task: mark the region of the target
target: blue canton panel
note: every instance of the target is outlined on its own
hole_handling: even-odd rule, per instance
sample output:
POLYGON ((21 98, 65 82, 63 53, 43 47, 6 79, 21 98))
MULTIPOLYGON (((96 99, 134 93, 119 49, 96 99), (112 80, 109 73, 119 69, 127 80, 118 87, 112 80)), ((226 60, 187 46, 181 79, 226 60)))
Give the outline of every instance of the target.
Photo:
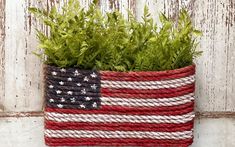
POLYGON ((100 76, 98 72, 97 71, 89 70, 80 70, 76 68, 60 68, 51 66, 47 66, 45 72, 45 92, 46 102, 47 106, 52 107, 61 108, 82 109, 86 109, 88 110, 93 109, 97 109, 99 108, 101 104, 100 95, 100 76))

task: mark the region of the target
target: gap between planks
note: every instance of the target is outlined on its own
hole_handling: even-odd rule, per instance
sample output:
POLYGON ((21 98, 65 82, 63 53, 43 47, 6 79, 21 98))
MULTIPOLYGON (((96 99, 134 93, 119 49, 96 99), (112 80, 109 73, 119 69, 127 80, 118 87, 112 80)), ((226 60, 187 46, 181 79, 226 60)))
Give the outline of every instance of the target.
MULTIPOLYGON (((196 113, 196 118, 235 118, 235 112, 196 112, 195 115, 196 113)), ((44 112, 42 111, 32 111, 30 112, 2 112, 0 113, 0 117, 17 117, 15 118, 22 117, 42 117, 44 116, 44 112)))

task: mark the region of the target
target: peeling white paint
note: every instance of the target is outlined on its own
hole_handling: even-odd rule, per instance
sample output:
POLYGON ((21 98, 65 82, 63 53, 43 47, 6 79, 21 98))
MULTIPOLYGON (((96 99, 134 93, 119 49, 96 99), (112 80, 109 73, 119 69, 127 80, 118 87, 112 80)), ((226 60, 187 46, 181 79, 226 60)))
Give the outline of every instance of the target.
MULTIPOLYGON (((196 62, 197 66, 196 107, 197 111, 206 112, 235 111, 235 101, 234 97, 235 93, 235 15, 235 2, 232 0, 218 0, 214 1, 210 0, 138 0, 100 0, 100 4, 102 11, 110 11, 115 8, 120 10, 126 18, 127 16, 127 8, 133 12, 139 21, 143 13, 143 9, 145 4, 149 7, 151 13, 155 21, 159 23, 158 15, 161 11, 175 19, 180 8, 184 7, 188 9, 192 16, 193 22, 195 26, 203 31, 203 35, 198 49, 204 51, 203 55, 196 62)), ((48 29, 35 20, 28 12, 28 6, 48 7, 49 10, 55 4, 59 9, 68 0, 47 0, 43 1, 33 0, 0 0, 0 105, 4 112, 19 112, 42 111, 43 107, 42 79, 43 75, 42 70, 42 63, 32 53, 37 47, 37 42, 35 34, 34 27, 48 32, 48 29)), ((41 147, 45 146, 43 140, 43 118, 39 117, 27 117, 25 118, 0 118, 0 146, 9 147, 25 147, 29 146, 41 147)), ((212 147, 228 147, 235 146, 234 137, 235 122, 233 118, 228 118, 214 119, 206 118, 201 120, 196 120, 195 131, 195 141, 192 147, 199 147, 203 146, 212 147)), ((83 6, 87 7, 92 0, 80 0, 83 6)))

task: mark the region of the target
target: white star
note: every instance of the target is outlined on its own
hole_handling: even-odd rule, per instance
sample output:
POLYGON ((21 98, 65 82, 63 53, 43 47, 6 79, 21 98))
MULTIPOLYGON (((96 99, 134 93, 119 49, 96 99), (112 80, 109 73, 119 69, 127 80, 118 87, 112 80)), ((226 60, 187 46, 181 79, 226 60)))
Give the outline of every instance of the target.
POLYGON ((63 97, 59 100, 62 102, 65 102, 65 99, 63 97))
POLYGON ((54 76, 57 75, 57 72, 54 71, 50 73, 54 76))
POLYGON ((72 101, 70 102, 74 103, 75 102, 75 98, 74 97, 69 99, 72 101))
POLYGON ((91 85, 91 88, 95 90, 97 88, 96 84, 92 84, 94 85, 91 85))
POLYGON ((81 92, 82 94, 86 94, 86 89, 82 89, 81 92))
POLYGON ((64 82, 62 81, 59 82, 60 85, 64 85, 64 82))
POLYGON ((88 82, 89 80, 90 79, 86 76, 83 78, 85 79, 83 80, 88 82))
POLYGON ((52 102, 50 103, 54 102, 54 99, 49 99, 49 102, 52 102))
POLYGON ((89 75, 93 78, 96 78, 97 76, 94 72, 91 74, 89 75))
POLYGON ((71 81, 72 81, 72 78, 70 77, 66 80, 71 81))
POLYGON ((57 95, 58 94, 61 94, 63 92, 59 90, 56 90, 57 95))
POLYGON ((74 76, 79 76, 81 74, 76 70, 75 69, 74 76))
POLYGON ((49 85, 49 87, 51 90, 54 86, 53 85, 49 85))
POLYGON ((97 107, 97 103, 95 101, 92 105, 92 107, 96 108, 97 107))
POLYGON ((72 95, 74 93, 72 91, 68 91, 67 93, 68 95, 72 95))
POLYGON ((66 72, 66 69, 63 68, 59 70, 62 72, 66 72))
POLYGON ((62 104, 58 104, 56 105, 60 108, 63 108, 63 105, 62 104))
POLYGON ((77 83, 77 86, 81 86, 81 83, 77 83))
POLYGON ((82 108, 86 108, 84 104, 81 104, 80 107, 82 108))
POLYGON ((86 101, 90 101, 92 99, 89 97, 85 97, 85 99, 86 101))

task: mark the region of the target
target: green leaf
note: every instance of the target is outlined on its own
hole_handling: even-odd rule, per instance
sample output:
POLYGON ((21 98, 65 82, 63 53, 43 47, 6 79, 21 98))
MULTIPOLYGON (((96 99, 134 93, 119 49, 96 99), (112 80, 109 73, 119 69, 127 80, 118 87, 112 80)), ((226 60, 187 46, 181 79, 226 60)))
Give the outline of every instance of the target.
POLYGON ((198 30, 193 30, 192 33, 197 36, 202 36, 202 32, 198 30))
POLYGON ((39 10, 35 7, 29 7, 28 10, 30 13, 37 13, 38 11, 39 10))
POLYGON ((193 60, 202 53, 195 48, 198 46, 197 37, 201 35, 200 31, 194 28, 190 19, 188 12, 184 9, 180 11, 178 20, 174 21, 170 19, 162 13, 158 16, 162 24, 158 25, 154 22, 146 5, 144 9, 143 21, 137 21, 131 11, 128 11, 128 19, 125 19, 123 15, 118 11, 108 12, 102 13, 98 6, 98 0, 94 0, 89 6, 87 10, 81 7, 78 0, 70 0, 62 7, 62 11, 58 11, 54 6, 50 10, 32 7, 28 9, 36 17, 42 21, 45 25, 49 27, 49 34, 42 31, 37 30, 37 37, 39 41, 39 48, 43 50, 43 52, 35 52, 35 55, 42 59, 45 64, 52 64, 61 67, 78 67, 82 69, 112 70, 117 71, 157 71, 180 68, 192 64, 193 60))

